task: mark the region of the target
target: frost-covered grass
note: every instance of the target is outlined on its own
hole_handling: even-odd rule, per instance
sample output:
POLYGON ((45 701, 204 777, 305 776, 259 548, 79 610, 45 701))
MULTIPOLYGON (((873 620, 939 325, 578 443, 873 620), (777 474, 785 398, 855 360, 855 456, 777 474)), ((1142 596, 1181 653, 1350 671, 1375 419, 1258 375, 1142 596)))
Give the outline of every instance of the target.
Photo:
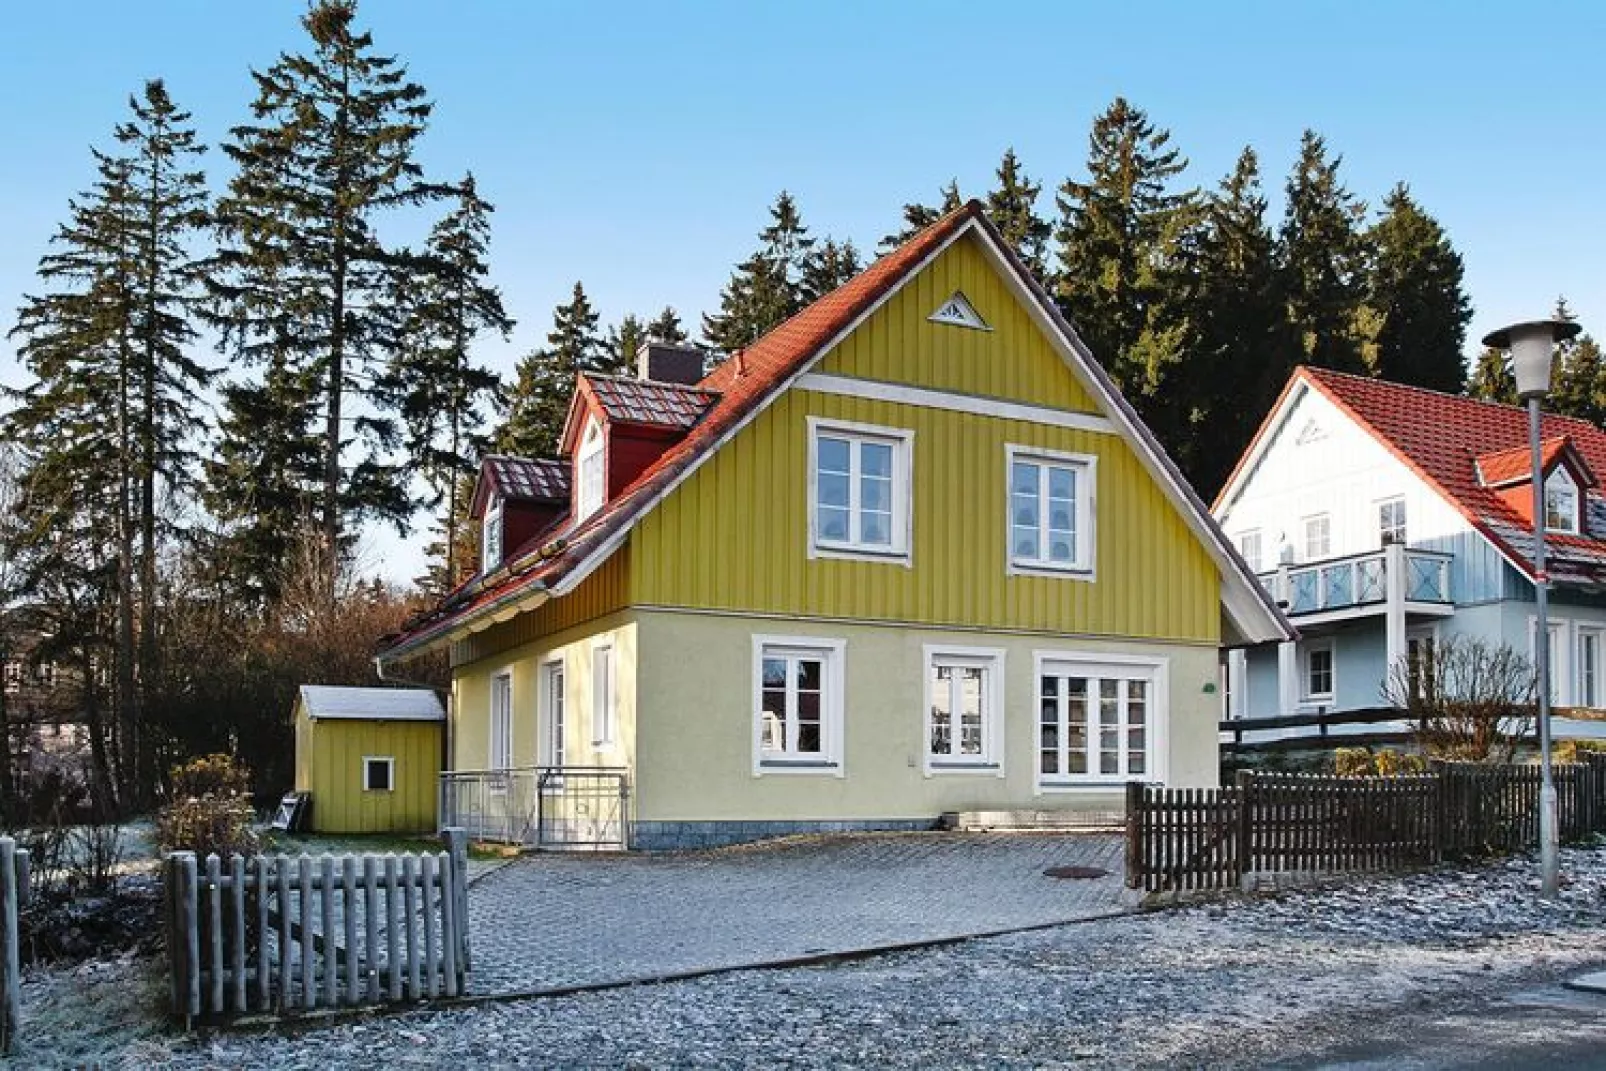
POLYGON ((23 1061, 31 1066, 64 1066, 96 1058, 112 1066, 307 1068, 369 1064, 432 1066, 903 1066, 1259 1066, 1363 1035, 1394 1014, 1475 998, 1587 963, 1606 962, 1606 848, 1564 851, 1565 888, 1559 901, 1540 903, 1531 859, 1394 877, 1364 878, 1280 895, 1227 900, 830 966, 736 973, 683 982, 555 998, 369 1018, 316 1030, 187 1039, 155 1032, 132 985, 103 1006, 92 987, 77 995, 68 979, 53 983, 48 1021, 30 995, 23 1061))

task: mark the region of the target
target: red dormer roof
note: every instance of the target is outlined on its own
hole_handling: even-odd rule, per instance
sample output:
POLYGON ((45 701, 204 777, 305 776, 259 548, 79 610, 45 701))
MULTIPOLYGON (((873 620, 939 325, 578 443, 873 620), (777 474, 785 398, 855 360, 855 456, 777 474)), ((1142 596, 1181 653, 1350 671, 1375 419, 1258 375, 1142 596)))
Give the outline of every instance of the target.
MULTIPOLYGON (((1499 488, 1531 480, 1531 446, 1526 445, 1480 455, 1476 459, 1477 470, 1484 487, 1499 488)), ((1564 460, 1577 481, 1584 486, 1595 486, 1597 482, 1568 435, 1563 435, 1541 441, 1541 473, 1548 474, 1558 462, 1564 460)))
MULTIPOLYGON (((1533 575, 1531 519, 1488 481, 1489 467, 1509 485, 1512 466, 1520 466, 1519 478, 1527 476, 1528 415, 1524 409, 1322 369, 1298 368, 1283 397, 1303 382, 1333 402, 1451 504, 1515 566, 1529 576, 1533 575), (1488 465, 1480 476, 1480 461, 1488 465)), ((1547 469, 1558 458, 1576 459, 1576 475, 1584 486, 1594 486, 1594 472, 1606 471, 1606 433, 1587 421, 1545 413, 1541 425, 1547 469)), ((1571 535, 1552 532, 1546 536, 1553 579, 1595 582, 1606 576, 1606 541, 1588 534, 1571 535)), ((1606 502, 1588 494, 1583 504, 1585 533, 1606 534, 1606 502)), ((1267 431, 1265 425, 1245 458, 1252 454, 1267 431)))
POLYGON ((482 517, 490 494, 494 492, 509 500, 567 504, 570 496, 570 465, 564 461, 548 459, 532 459, 500 455, 488 455, 482 459, 480 477, 477 481, 470 509, 471 518, 482 517))
POLYGON ((598 412, 609 422, 679 432, 689 430, 718 399, 718 393, 701 387, 582 372, 577 379, 576 389, 561 439, 561 451, 571 454, 583 423, 580 418, 581 413, 598 412))

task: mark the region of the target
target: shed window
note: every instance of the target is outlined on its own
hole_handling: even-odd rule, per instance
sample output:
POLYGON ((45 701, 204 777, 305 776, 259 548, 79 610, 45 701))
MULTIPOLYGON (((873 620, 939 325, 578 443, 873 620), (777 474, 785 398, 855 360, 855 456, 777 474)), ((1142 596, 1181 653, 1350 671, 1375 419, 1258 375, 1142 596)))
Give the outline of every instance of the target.
POLYGON ((389 756, 364 756, 363 761, 363 791, 372 792, 390 792, 394 790, 394 758, 389 756))

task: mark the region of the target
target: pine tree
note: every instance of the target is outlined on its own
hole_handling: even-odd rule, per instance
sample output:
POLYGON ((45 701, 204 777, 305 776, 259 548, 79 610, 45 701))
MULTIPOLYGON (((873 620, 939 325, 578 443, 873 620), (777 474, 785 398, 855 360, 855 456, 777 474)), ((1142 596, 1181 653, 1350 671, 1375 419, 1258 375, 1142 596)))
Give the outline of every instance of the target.
POLYGON ((851 241, 839 242, 828 238, 810 251, 803 264, 799 284, 799 307, 805 306, 836 289, 862 271, 859 255, 851 241))
POLYGON ((783 190, 770 210, 771 221, 759 234, 759 248, 739 266, 722 293, 719 313, 704 315, 703 334, 709 348, 726 354, 748 346, 799 310, 803 303, 802 275, 814 244, 802 219, 795 201, 789 193, 783 190))
MULTIPOLYGON (((397 293, 427 275, 427 264, 385 244, 380 225, 397 212, 426 204, 445 192, 424 182, 413 152, 433 107, 396 58, 376 54, 371 35, 354 29, 355 0, 318 0, 302 22, 311 40, 310 53, 284 54, 265 72, 252 72, 257 88, 251 123, 234 127, 224 148, 237 170, 217 208, 220 247, 213 275, 215 314, 225 345, 247 363, 261 366, 279 362, 280 381, 316 387, 308 402, 321 408, 322 433, 316 503, 331 590, 352 521, 365 515, 403 522, 412 508, 396 466, 386 459, 398 436, 394 408, 379 386, 400 345, 396 317, 407 304, 397 293), (359 446, 364 455, 353 463, 347 453, 359 446)), ((253 487, 219 486, 214 497, 249 505, 253 487)), ((248 527, 262 527, 272 519, 249 511, 235 518, 248 527)), ((274 399, 277 406, 296 399, 292 391, 274 399)), ((273 538, 265 534, 254 541, 265 547, 273 538)), ((250 453, 252 446, 235 444, 234 451, 250 453)))
POLYGON ((1376 359, 1372 367, 1384 379, 1454 393, 1462 390, 1466 375, 1463 350, 1472 308, 1463 286, 1464 264, 1439 223, 1421 209, 1402 182, 1385 198, 1383 214, 1366 239, 1371 252, 1367 302, 1379 319, 1376 359))
POLYGON ((987 197, 987 213, 1002 236, 1015 250, 1023 262, 1038 280, 1047 280, 1046 252, 1053 231, 1050 224, 1036 213, 1036 206, 1042 184, 1031 181, 1021 168, 1013 147, 1007 149, 996 172, 998 185, 987 197))
POLYGON ((516 381, 510 393, 508 417, 494 438, 498 452, 522 457, 546 458, 555 457, 578 373, 610 373, 616 371, 614 357, 598 332, 599 319, 580 282, 575 283, 570 302, 554 309, 553 329, 547 336, 547 346, 521 359, 516 367, 516 381))
POLYGON ((501 381, 495 373, 471 360, 474 341, 488 331, 506 338, 514 323, 505 312, 500 291, 489 282, 490 215, 495 208, 479 196, 472 174, 454 188, 455 207, 431 230, 425 256, 426 274, 398 290, 407 302, 399 347, 386 383, 406 430, 405 455, 430 491, 425 507, 439 511, 443 577, 457 576, 458 529, 462 515, 458 498, 463 478, 472 474, 487 442, 477 430, 486 419, 485 405, 495 399, 501 381))
POLYGON ((1363 356, 1360 324, 1366 285, 1366 246, 1359 228, 1366 208, 1345 189, 1337 177, 1342 158, 1329 159, 1324 139, 1309 129, 1303 135, 1300 154, 1287 186, 1287 205, 1279 239, 1279 250, 1290 319, 1304 363, 1349 372, 1368 372, 1363 356))
POLYGON ((1503 351, 1486 347, 1476 361, 1466 386, 1466 395, 1482 400, 1514 405, 1518 403, 1514 374, 1503 351))
POLYGON ((620 323, 609 329, 606 347, 611 356, 611 364, 623 374, 628 374, 635 367, 638 352, 649 336, 647 328, 635 314, 627 314, 620 323))
POLYGON ((964 202, 955 178, 940 190, 940 203, 936 206, 929 206, 918 202, 905 204, 902 209, 903 228, 882 238, 877 248, 879 253, 884 254, 903 244, 919 232, 947 214, 961 207, 964 202))
POLYGON ((653 321, 648 324, 646 329, 647 337, 654 341, 670 344, 683 344, 689 341, 689 336, 682 325, 678 313, 672 307, 666 306, 653 321))
POLYGON ((1060 247, 1056 292, 1061 307, 1122 390, 1135 394, 1154 375, 1154 358, 1134 352, 1162 286, 1155 260, 1167 238, 1178 235, 1177 214, 1190 205, 1192 193, 1172 193, 1168 185, 1186 168, 1186 161, 1170 143, 1169 132, 1155 128, 1144 112, 1119 97, 1094 123, 1089 139, 1088 182, 1065 181, 1057 198, 1060 220, 1056 232, 1060 247))
POLYGON ((110 748, 125 802, 140 800, 149 791, 153 745, 146 735, 146 697, 156 673, 159 545, 173 521, 163 505, 192 487, 204 388, 212 374, 186 353, 196 334, 190 319, 198 300, 199 276, 189 244, 207 220, 205 177, 191 166, 201 151, 187 113, 178 109, 159 80, 129 101, 132 118, 116 126, 117 155, 94 152, 99 177, 93 189, 71 205, 71 220, 56 234, 56 250, 40 260, 39 277, 51 290, 26 300, 12 335, 21 339, 19 354, 35 382, 18 394, 8 429, 26 457, 30 536, 11 550, 29 556, 37 568, 54 572, 54 590, 81 606, 82 594, 108 582, 116 732, 110 748))
MULTIPOLYGON (((1602 366, 1601 350, 1590 335, 1582 334, 1558 344, 1552 368, 1551 392, 1546 403, 1550 411, 1600 424, 1606 419, 1606 371, 1602 366)), ((1552 315, 1555 320, 1572 321, 1577 318, 1563 295, 1558 298, 1552 315)))

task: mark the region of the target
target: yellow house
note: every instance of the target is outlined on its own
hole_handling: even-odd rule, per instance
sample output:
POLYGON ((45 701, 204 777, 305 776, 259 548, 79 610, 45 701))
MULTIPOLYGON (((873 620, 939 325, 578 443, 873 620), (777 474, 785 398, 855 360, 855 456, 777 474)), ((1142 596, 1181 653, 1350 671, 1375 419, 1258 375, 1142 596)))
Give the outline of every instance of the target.
POLYGON ((617 770, 634 797, 634 845, 649 848, 722 843, 808 829, 929 828, 946 811, 1120 810, 1126 780, 1204 787, 1217 782, 1218 649, 1290 639, 1293 633, 1193 492, 975 202, 956 210, 704 377, 699 355, 651 343, 641 351, 641 378, 579 377, 559 460, 486 459, 474 508, 483 525, 484 572, 388 642, 380 668, 449 644, 453 669, 450 764, 458 785, 509 786, 524 771, 543 782, 525 795, 503 791, 490 806, 553 814, 579 769, 617 770))
POLYGON ((311 829, 321 833, 422 833, 436 830, 438 783, 442 766, 445 713, 438 697, 430 690, 302 685, 293 711, 296 753, 295 790, 311 794, 311 829))

